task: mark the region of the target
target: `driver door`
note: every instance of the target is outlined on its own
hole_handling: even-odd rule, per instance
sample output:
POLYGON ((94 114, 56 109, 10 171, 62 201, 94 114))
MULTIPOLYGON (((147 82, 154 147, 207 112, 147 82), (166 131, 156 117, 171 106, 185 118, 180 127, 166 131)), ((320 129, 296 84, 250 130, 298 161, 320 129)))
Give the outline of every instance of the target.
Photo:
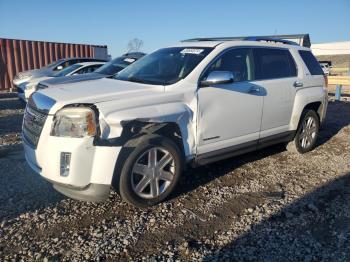
POLYGON ((262 87, 254 83, 255 75, 253 53, 252 48, 234 48, 227 51, 217 58, 214 61, 205 72, 201 80, 205 80, 209 73, 213 71, 229 71, 233 73, 234 79, 233 83, 223 84, 215 84, 205 87, 200 87, 198 91, 198 102, 199 106, 197 135, 198 139, 197 148, 197 152, 198 156, 211 157, 237 150, 245 150, 245 148, 256 148, 260 130, 262 114, 264 90, 262 87))

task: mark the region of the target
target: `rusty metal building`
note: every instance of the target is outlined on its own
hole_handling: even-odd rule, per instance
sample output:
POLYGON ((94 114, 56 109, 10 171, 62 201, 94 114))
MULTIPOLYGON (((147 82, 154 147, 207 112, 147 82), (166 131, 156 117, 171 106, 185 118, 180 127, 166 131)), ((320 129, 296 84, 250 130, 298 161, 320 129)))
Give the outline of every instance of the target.
POLYGON ((12 90, 12 80, 17 73, 28 70, 40 68, 54 61, 62 58, 77 57, 92 57, 104 59, 108 58, 107 45, 97 45, 77 44, 50 42, 10 39, 0 38, 0 91, 12 90))

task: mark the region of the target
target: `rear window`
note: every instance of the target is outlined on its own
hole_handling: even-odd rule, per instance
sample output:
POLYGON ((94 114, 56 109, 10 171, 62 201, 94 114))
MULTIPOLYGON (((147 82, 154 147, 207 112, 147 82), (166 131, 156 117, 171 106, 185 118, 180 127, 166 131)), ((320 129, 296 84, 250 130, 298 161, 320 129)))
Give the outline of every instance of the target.
POLYGON ((324 75, 324 73, 319 63, 314 56, 310 51, 306 51, 300 50, 299 53, 301 57, 306 65, 311 75, 324 75))
POLYGON ((295 63, 289 51, 284 49, 264 48, 257 48, 253 51, 255 52, 256 66, 257 66, 256 73, 256 80, 272 79, 281 78, 293 77, 297 75, 297 71, 295 63))

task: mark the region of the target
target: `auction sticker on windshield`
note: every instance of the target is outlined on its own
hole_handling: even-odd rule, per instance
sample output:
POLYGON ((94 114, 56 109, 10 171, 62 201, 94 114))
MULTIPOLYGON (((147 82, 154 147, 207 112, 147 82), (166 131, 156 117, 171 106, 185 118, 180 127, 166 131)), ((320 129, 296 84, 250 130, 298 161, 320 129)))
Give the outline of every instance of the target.
POLYGON ((199 49, 189 48, 185 48, 187 49, 183 49, 180 53, 185 54, 197 54, 197 55, 204 51, 204 49, 199 49))

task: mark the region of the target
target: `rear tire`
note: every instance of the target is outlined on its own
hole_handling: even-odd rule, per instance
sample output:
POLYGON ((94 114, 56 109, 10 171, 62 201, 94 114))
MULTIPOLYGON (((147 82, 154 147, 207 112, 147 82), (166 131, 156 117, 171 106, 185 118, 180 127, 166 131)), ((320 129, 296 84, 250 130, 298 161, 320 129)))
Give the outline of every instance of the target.
POLYGON ((121 170, 118 183, 119 192, 122 198, 129 203, 138 207, 147 207, 155 205, 161 202, 169 196, 175 188, 183 169, 183 165, 182 154, 177 144, 170 139, 166 137, 158 135, 149 135, 138 139, 137 143, 131 139, 124 147, 129 147, 129 144, 133 145, 133 149, 127 157, 121 170))
POLYGON ((308 110, 303 113, 295 136, 293 140, 287 144, 287 150, 290 152, 303 154, 312 150, 315 148, 318 135, 319 134, 320 124, 319 118, 317 114, 314 110, 308 110))

